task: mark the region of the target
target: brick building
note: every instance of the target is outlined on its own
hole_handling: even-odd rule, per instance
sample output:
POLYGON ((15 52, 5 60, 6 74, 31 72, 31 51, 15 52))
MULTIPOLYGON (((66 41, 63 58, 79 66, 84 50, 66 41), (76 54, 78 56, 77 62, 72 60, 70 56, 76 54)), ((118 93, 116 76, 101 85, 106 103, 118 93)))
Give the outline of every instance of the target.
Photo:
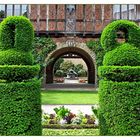
POLYGON ((44 83, 53 83, 53 66, 56 60, 63 55, 66 55, 71 53, 76 55, 83 59, 87 65, 88 69, 88 82, 94 84, 96 83, 96 65, 95 54, 90 52, 85 46, 85 42, 92 39, 96 39, 100 37, 102 31, 107 24, 114 20, 125 19, 135 21, 138 25, 140 22, 140 5, 113 5, 109 4, 105 5, 101 4, 94 4, 96 5, 88 4, 84 5, 80 4, 76 5, 72 4, 67 5, 65 4, 53 4, 47 5, 43 4, 39 5, 8 5, 4 4, 0 6, 0 19, 1 21, 6 17, 10 15, 23 15, 29 18, 34 25, 34 29, 36 36, 51 36, 56 43, 57 47, 56 51, 51 54, 49 58, 54 57, 55 59, 54 63, 50 66, 46 68, 47 73, 48 77, 46 79, 46 71, 44 74, 44 83))

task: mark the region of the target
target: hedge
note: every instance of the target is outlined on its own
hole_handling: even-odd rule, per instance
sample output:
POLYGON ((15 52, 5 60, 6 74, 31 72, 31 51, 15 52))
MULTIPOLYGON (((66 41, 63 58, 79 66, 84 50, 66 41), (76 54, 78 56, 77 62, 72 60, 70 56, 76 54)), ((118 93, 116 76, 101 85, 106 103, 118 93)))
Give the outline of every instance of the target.
POLYGON ((24 82, 20 82, 4 83, 0 83, 0 128, 0 135, 41 135, 42 126, 41 125, 41 108, 40 103, 41 105, 40 94, 40 81, 36 80, 30 80, 32 81, 24 82))
POLYGON ((99 128, 93 124, 94 125, 90 124, 91 125, 87 124, 76 125, 68 124, 63 125, 57 124, 46 124, 48 125, 43 125, 43 128, 58 129, 82 129, 86 128, 90 129, 90 128, 95 129, 99 128))
POLYGON ((33 66, 34 62, 33 56, 31 52, 32 52, 33 46, 32 47, 34 33, 32 24, 27 18, 20 16, 13 16, 5 18, 1 23, 0 26, 0 83, 0 135, 41 135, 42 128, 41 127, 41 113, 40 90, 40 81, 36 80, 37 79, 31 80, 38 74, 39 66, 33 66))
POLYGON ((99 66, 98 72, 99 76, 103 79, 105 80, 118 81, 116 82, 126 81, 131 82, 136 81, 140 81, 140 66, 101 66, 100 68, 99 66))
POLYGON ((105 29, 102 34, 101 39, 101 43, 103 48, 105 49, 106 53, 104 57, 103 64, 104 66, 100 67, 98 72, 101 80, 99 84, 99 102, 100 106, 99 113, 100 131, 100 135, 140 135, 140 115, 139 117, 140 111, 140 55, 140 28, 133 22, 125 20, 121 20, 110 23, 105 29), (117 31, 121 30, 124 31, 125 39, 125 43, 121 43, 117 42, 117 31))
POLYGON ((11 49, 4 51, 0 51, 0 65, 6 65, 4 64, 9 65, 33 65, 34 61, 33 55, 29 52, 25 52, 17 51, 13 49, 11 49))
POLYGON ((101 44, 103 48, 107 51, 113 50, 115 48, 121 45, 121 43, 117 42, 117 31, 121 30, 122 31, 125 33, 125 38, 126 42, 130 44, 135 46, 136 47, 140 48, 140 29, 138 25, 134 22, 126 20, 116 20, 118 21, 114 21, 106 26, 103 31, 101 37, 101 44))
POLYGON ((9 16, 1 22, 0 27, 0 48, 1 50, 5 50, 15 48, 19 51, 23 51, 28 52, 26 51, 31 51, 33 48, 32 44, 34 35, 33 25, 31 24, 30 20, 23 16, 9 16))
POLYGON ((126 44, 126 43, 122 45, 113 50, 106 53, 104 57, 103 64, 103 65, 107 65, 110 66, 108 65, 123 66, 127 65, 132 66, 139 66, 140 64, 140 50, 137 48, 129 44, 126 44))
POLYGON ((7 82, 17 81, 21 81, 30 79, 35 77, 35 75, 36 77, 38 73, 40 68, 39 65, 29 66, 31 65, 25 65, 27 66, 23 65, 0 65, 0 79, 5 80, 9 81, 7 82))
POLYGON ((140 135, 140 115, 139 117, 140 111, 140 82, 120 82, 104 81, 100 81, 99 97, 100 99, 100 111, 99 115, 100 125, 100 135, 117 135, 115 136, 122 135, 136 135, 134 136, 140 135))

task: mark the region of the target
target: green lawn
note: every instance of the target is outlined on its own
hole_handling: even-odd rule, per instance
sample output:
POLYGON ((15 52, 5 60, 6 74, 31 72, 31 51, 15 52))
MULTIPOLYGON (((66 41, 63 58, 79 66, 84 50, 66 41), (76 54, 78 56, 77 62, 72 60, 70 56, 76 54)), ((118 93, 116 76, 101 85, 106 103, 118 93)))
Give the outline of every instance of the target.
POLYGON ((99 98, 97 92, 98 91, 42 91, 41 95, 42 103, 43 104, 98 104, 99 98))
POLYGON ((43 129, 43 136, 98 136, 99 134, 99 129, 43 129))

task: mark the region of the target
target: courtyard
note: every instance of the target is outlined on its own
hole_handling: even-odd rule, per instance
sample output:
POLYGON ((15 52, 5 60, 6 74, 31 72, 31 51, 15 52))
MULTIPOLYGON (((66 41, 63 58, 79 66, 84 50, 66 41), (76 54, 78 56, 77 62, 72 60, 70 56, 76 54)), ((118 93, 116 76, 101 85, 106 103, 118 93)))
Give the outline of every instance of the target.
POLYGON ((140 58, 140 33, 139 20, 140 4, 129 5, 113 4, 106 5, 102 4, 98 5, 94 4, 64 4, 60 5, 56 4, 47 5, 43 4, 33 5, 10 5, 4 4, 0 6, 0 16, 1 20, 0 27, 0 135, 3 136, 81 136, 122 136, 126 135, 131 136, 133 135, 140 136, 140 58))

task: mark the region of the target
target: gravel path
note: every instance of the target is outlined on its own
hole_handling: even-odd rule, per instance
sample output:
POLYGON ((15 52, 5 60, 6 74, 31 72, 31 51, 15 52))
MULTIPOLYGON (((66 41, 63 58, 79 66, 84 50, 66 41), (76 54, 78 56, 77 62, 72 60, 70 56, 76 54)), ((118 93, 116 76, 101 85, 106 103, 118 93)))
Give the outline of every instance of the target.
MULTIPOLYGON (((80 110, 81 111, 85 114, 90 114, 88 115, 93 114, 91 109, 92 108, 90 107, 94 105, 63 105, 66 106, 64 107, 70 109, 72 113, 73 113, 77 114, 79 111, 80 110)), ((55 113, 53 109, 56 107, 63 106, 61 105, 42 105, 42 108, 43 112, 51 114, 51 113, 55 113)))

